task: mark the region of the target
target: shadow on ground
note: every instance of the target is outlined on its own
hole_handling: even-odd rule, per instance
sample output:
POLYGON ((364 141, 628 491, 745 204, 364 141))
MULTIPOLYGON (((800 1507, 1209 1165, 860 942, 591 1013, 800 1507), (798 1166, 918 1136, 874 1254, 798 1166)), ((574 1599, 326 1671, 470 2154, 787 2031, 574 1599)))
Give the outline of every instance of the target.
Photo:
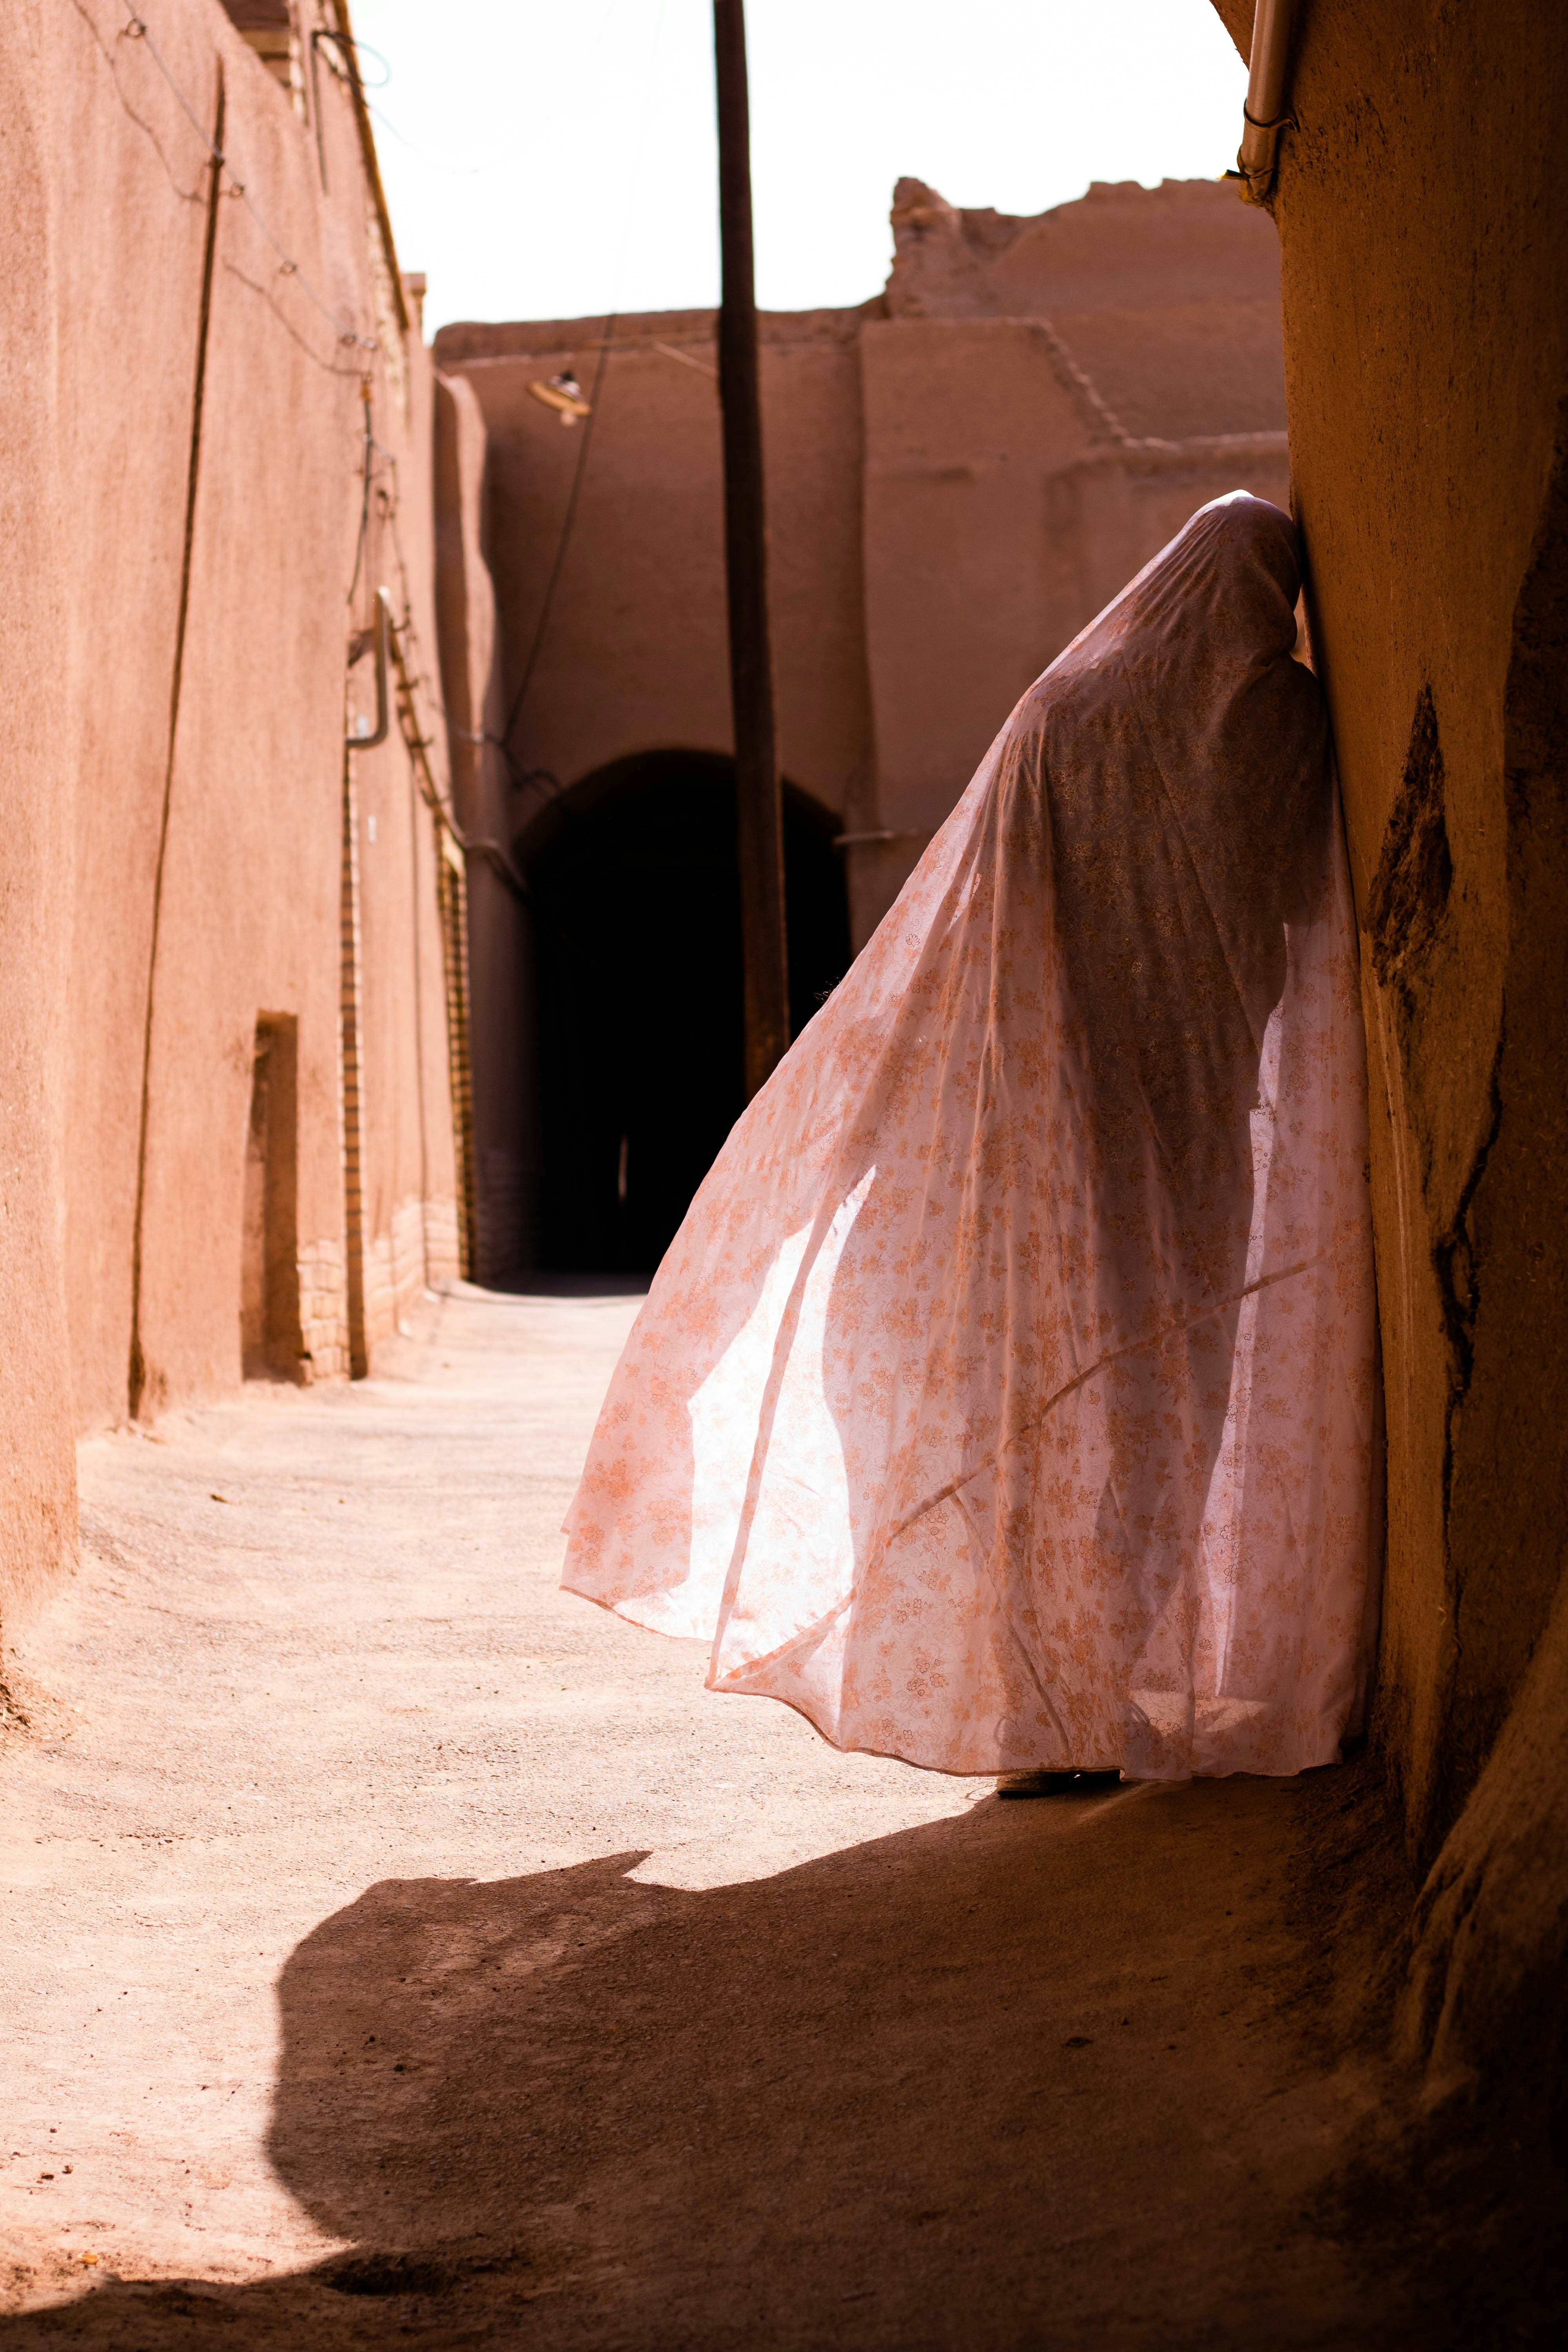
POLYGON ((1237 2347, 1548 2344, 1543 2207, 1492 2147, 1479 2200, 1458 2172, 1423 2177, 1397 2084, 1372 2061, 1333 2051, 1323 1947, 1342 1927, 1352 1969, 1374 1972, 1378 1917, 1321 1916, 1336 1900, 1333 1862, 1378 1834, 1379 1795, 1363 1770, 1287 1783, 1234 1781, 976 1810, 752 1883, 692 1895, 635 1880, 636 1853, 509 1881, 386 1880, 325 1921, 292 1954, 279 1988, 285 2037, 269 2148, 279 2175, 320 2225, 353 2247, 310 2273, 240 2287, 111 2280, 79 2302, 0 2325, 0 2344, 526 2344, 531 2347, 1237 2347))

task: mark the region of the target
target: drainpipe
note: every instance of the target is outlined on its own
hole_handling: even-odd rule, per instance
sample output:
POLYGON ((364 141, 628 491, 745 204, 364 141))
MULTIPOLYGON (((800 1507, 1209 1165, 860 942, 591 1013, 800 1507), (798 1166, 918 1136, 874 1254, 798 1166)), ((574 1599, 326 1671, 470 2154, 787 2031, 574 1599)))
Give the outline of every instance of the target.
POLYGON ((1237 157, 1237 171, 1227 175, 1240 180, 1242 201, 1259 205, 1266 205, 1274 186, 1281 131, 1295 121, 1285 106, 1286 66, 1295 0, 1256 0, 1250 52, 1248 89, 1244 110, 1244 131, 1237 157))

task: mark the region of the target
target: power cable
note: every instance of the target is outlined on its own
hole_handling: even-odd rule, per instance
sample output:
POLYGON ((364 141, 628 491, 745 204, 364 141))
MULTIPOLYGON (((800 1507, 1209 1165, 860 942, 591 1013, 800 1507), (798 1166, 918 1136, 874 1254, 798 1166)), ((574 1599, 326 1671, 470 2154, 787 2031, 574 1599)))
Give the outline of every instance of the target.
POLYGON ((230 194, 241 201, 279 258, 279 274, 296 278, 308 299, 331 326, 341 347, 374 352, 380 348, 376 339, 344 328, 342 311, 333 310, 317 290, 296 259, 289 254, 223 151, 209 135, 163 57, 151 27, 130 0, 121 0, 128 19, 122 36, 143 43, 217 171, 228 176, 230 194))
POLYGON ((536 670, 553 602, 573 533, 585 473, 616 320, 616 313, 606 316, 590 399, 562 530, 523 673, 503 729, 496 742, 510 760, 510 739, 519 719, 536 670))
POLYGON ((358 79, 362 96, 369 89, 380 90, 387 87, 393 77, 392 65, 383 53, 339 27, 322 26, 313 29, 310 37, 313 47, 324 44, 336 45, 349 53, 349 62, 353 73, 358 79), (376 83, 365 85, 358 63, 362 55, 373 58, 383 69, 382 79, 376 83))

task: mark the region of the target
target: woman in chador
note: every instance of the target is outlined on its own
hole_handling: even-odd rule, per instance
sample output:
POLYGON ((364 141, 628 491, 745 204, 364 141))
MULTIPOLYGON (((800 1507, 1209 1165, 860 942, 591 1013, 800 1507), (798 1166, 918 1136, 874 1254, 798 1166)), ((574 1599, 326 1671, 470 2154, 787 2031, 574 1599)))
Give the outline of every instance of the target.
POLYGON ((835 1743, 1032 1789, 1075 1771, 1117 1769, 1132 1778, 1295 1770, 1332 1760, 1363 1709, 1376 1572, 1374 1334, 1361 1023, 1350 898, 1321 691, 1294 653, 1300 572, 1295 528, 1273 505, 1238 492, 1204 508, 1027 692, 873 940, 731 1132, 659 1270, 609 1390, 570 1519, 565 1585, 652 1629, 711 1640, 710 1688, 786 1699, 835 1743))

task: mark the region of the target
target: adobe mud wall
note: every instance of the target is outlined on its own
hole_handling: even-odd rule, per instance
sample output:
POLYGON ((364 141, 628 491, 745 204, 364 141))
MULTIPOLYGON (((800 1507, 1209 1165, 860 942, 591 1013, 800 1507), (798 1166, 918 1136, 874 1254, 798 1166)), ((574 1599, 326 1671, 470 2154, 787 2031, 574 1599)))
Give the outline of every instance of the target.
MULTIPOLYGON (((318 114, 300 110, 212 0, 163 0, 148 17, 158 57, 113 0, 61 9, 21 0, 0 51, 0 165, 12 237, 2 303, 7 403, 0 637, 10 692, 4 758, 9 820, 0 849, 5 921, 0 1012, 5 1228, 0 1243, 0 1424, 9 1465, 0 1499, 0 1606, 47 1582, 72 1548, 76 1431, 217 1392, 239 1381, 243 1197, 258 1019, 297 1022, 297 1229, 304 1373, 344 1373, 349 1353, 341 1020, 344 670, 363 492, 363 380, 379 450, 358 600, 384 577, 401 605, 390 499, 421 640, 432 647, 429 373, 414 320, 405 324, 367 189, 361 131, 347 79, 323 70, 318 114), (220 176, 157 58, 230 162, 220 176)), ((360 843, 365 1246, 376 1276, 371 1339, 430 1272, 451 1267, 454 1179, 430 821, 409 807, 407 759, 397 739, 352 761, 369 835, 360 843)), ((367 663, 353 685, 366 708, 367 663)))
MULTIPOLYGON (((1373 1166, 1389 1436, 1389 1543, 1377 1734, 1397 1773, 1415 1852, 1434 1869, 1418 1917, 1408 2031, 1450 2068, 1516 2053, 1534 2077, 1559 2066, 1568 1932, 1568 1612, 1563 1399, 1568 1370, 1568 1063, 1563 1006, 1568 908, 1568 177, 1560 130, 1568 99, 1568 45, 1559 16, 1510 0, 1485 12, 1414 8, 1396 0, 1307 0, 1299 16, 1277 199, 1292 477, 1310 566, 1315 644, 1332 709, 1363 937, 1373 1117, 1373 1166)), ((1244 55, 1252 15, 1245 0, 1216 0, 1244 55)))

